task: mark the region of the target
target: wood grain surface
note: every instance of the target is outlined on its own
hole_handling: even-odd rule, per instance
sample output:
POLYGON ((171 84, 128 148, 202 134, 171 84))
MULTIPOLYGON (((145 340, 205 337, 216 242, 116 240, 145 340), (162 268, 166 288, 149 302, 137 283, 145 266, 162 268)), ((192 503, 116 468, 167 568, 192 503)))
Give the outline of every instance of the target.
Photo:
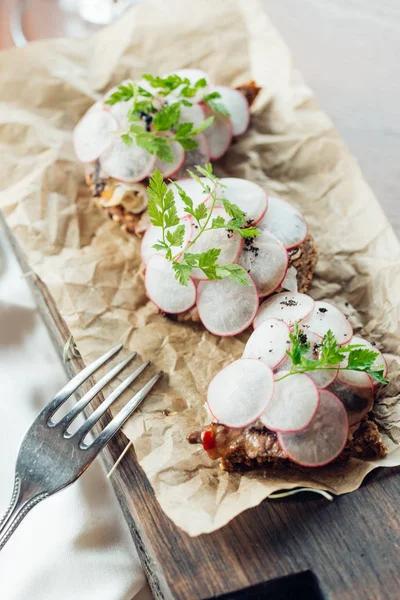
MULTIPOLYGON (((268 501, 242 514, 225 527, 212 534, 191 538, 176 527, 161 510, 148 481, 136 460, 133 449, 126 454, 111 480, 137 547, 155 598, 187 600, 208 599, 222 596, 226 598, 272 598, 276 600, 302 599, 317 600, 324 598, 332 600, 382 600, 400 598, 400 529, 398 521, 398 499, 400 495, 400 478, 395 476, 398 469, 376 470, 368 476, 364 485, 355 493, 338 497, 332 502, 311 493, 289 499, 268 501), (252 596, 248 588, 262 582, 269 582, 270 590, 256 590, 252 596), (295 575, 295 579, 286 580, 288 575, 295 575), (306 579, 313 574, 316 579, 306 579)), ((70 333, 46 287, 38 278, 31 275, 28 279, 60 357, 70 333)), ((102 453, 106 466, 109 470, 127 445, 126 437, 120 432, 102 453)), ((29 268, 15 240, 3 221, 2 229, 9 237, 24 272, 28 272, 29 268)), ((67 373, 71 377, 85 366, 80 359, 66 362, 67 373)), ((96 428, 96 433, 110 421, 110 415, 105 415, 96 428)), ((88 410, 93 411, 103 399, 99 394, 88 410)))

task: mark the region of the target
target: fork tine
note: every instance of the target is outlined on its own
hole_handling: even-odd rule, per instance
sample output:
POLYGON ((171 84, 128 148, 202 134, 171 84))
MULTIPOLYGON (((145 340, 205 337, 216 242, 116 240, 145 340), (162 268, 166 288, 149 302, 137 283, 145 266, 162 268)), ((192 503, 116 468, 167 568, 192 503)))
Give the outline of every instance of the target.
POLYGON ((135 351, 115 366, 108 372, 86 393, 82 397, 62 419, 57 423, 53 423, 64 431, 64 437, 70 437, 66 432, 68 427, 88 404, 118 373, 124 369, 131 360, 137 355, 135 351))
POLYGON ((87 446, 81 441, 79 446, 83 449, 90 451, 94 454, 98 454, 110 440, 113 436, 122 426, 144 399, 158 381, 163 375, 163 371, 160 371, 150 379, 148 383, 127 403, 104 429, 94 441, 93 443, 87 446))
POLYGON ((85 381, 99 368, 122 349, 123 344, 118 344, 93 362, 84 369, 65 385, 44 408, 38 417, 48 420, 56 411, 76 390, 81 384, 85 381))
POLYGON ((132 382, 136 380, 143 371, 150 365, 150 361, 147 361, 137 369, 118 386, 93 412, 74 434, 78 438, 83 439, 93 426, 103 415, 111 405, 128 387, 132 382))

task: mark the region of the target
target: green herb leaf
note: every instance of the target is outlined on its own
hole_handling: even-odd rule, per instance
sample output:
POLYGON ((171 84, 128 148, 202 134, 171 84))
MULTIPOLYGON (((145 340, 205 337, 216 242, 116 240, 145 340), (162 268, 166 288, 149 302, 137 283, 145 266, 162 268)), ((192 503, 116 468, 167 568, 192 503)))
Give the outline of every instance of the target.
MULTIPOLYGON (((174 231, 173 232, 169 231, 166 232, 166 238, 170 245, 171 246, 175 247, 179 247, 183 245, 185 230, 185 226, 183 225, 178 225, 174 231)), ((179 218, 178 221, 179 223, 179 218)))
POLYGON ((179 262, 173 262, 172 267, 175 273, 175 277, 181 285, 186 286, 188 285, 190 276, 192 271, 192 267, 190 265, 179 262))
POLYGON ((193 123, 190 122, 180 123, 177 129, 175 137, 177 140, 186 138, 188 134, 192 131, 193 127, 193 123))
POLYGON ((105 102, 105 104, 109 105, 113 105, 120 102, 126 102, 133 98, 134 94, 134 87, 132 84, 124 85, 123 84, 118 86, 117 90, 113 92, 105 102))
POLYGON ((177 140, 186 151, 188 151, 196 149, 199 145, 197 141, 193 139, 189 138, 183 138, 178 140, 177 140))
POLYGON ((166 131, 172 129, 177 123, 179 119, 180 115, 180 104, 181 103, 177 102, 170 105, 165 105, 155 116, 153 121, 154 127, 156 131, 166 131))
POLYGON ((192 136, 196 135, 211 126, 214 120, 214 117, 210 117, 206 119, 198 126, 198 127, 192 130, 190 135, 192 136))
POLYGON ((132 136, 127 133, 125 133, 121 135, 121 137, 122 141, 129 147, 133 144, 133 140, 132 136))
POLYGON ((231 203, 228 199, 224 198, 222 198, 223 205, 228 215, 233 219, 239 223, 237 224, 243 225, 245 221, 245 213, 235 204, 231 203))
POLYGON ((194 212, 194 216, 198 222, 204 219, 208 216, 208 211, 206 206, 205 203, 200 203, 194 212))
POLYGON ((249 281, 248 275, 245 269, 239 265, 235 264, 227 264, 220 266, 216 266, 216 273, 219 278, 228 277, 231 281, 247 286, 251 285, 249 281))
POLYGON ((289 373, 282 376, 279 380, 289 376, 294 373, 306 373, 311 371, 339 369, 340 370, 352 370, 364 372, 377 381, 384 384, 388 382, 384 375, 384 366, 373 367, 379 354, 370 349, 358 344, 346 346, 339 346, 333 333, 330 329, 325 335, 319 348, 319 356, 315 359, 309 357, 310 353, 310 344, 307 339, 307 333, 300 330, 298 323, 295 322, 293 330, 289 335, 290 343, 290 349, 285 352, 291 359, 292 365, 289 373))

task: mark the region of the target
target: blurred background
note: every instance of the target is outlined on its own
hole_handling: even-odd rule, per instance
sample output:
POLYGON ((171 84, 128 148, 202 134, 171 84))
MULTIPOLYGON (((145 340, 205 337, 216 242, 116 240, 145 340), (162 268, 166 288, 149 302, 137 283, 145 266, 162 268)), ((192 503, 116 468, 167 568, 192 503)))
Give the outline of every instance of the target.
MULTIPOLYGON (((259 0, 291 49, 296 65, 315 92, 320 103, 332 119, 360 164, 366 178, 375 192, 396 232, 400 237, 400 213, 398 206, 400 175, 398 164, 400 153, 400 112, 398 106, 400 91, 400 1, 395 0, 259 0)), ((60 36, 83 37, 117 18, 131 6, 146 0, 0 0, 0 48, 6 48, 40 38, 60 36)))

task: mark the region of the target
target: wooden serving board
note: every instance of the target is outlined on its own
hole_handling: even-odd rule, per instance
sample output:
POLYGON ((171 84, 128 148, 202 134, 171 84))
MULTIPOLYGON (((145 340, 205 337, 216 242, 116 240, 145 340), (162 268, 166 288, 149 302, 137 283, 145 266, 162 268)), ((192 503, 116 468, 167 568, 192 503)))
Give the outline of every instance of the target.
MULTIPOLYGON (((395 476, 396 469, 379 469, 371 473, 358 491, 336 498, 332 503, 315 494, 309 493, 282 500, 267 500, 257 507, 243 513, 224 528, 212 534, 191 538, 176 527, 165 515, 156 501, 153 491, 131 448, 122 460, 111 479, 147 575, 155 599, 270 598, 274 600, 303 599, 357 600, 362 599, 381 600, 400 598, 400 528, 398 517, 400 478, 395 476)), ((41 312, 60 356, 70 333, 45 285, 36 277, 30 275, 29 280, 41 312)), ((127 444, 127 438, 120 432, 102 453, 107 469, 111 468, 127 444)), ((6 225, 0 222, 1 227, 8 235, 24 272, 30 271, 24 256, 6 225)), ((85 366, 82 360, 75 359, 64 364, 67 374, 72 377, 85 366)), ((95 429, 99 431, 111 420, 107 414, 95 429)), ((89 413, 102 401, 101 396, 93 401, 89 413)))

